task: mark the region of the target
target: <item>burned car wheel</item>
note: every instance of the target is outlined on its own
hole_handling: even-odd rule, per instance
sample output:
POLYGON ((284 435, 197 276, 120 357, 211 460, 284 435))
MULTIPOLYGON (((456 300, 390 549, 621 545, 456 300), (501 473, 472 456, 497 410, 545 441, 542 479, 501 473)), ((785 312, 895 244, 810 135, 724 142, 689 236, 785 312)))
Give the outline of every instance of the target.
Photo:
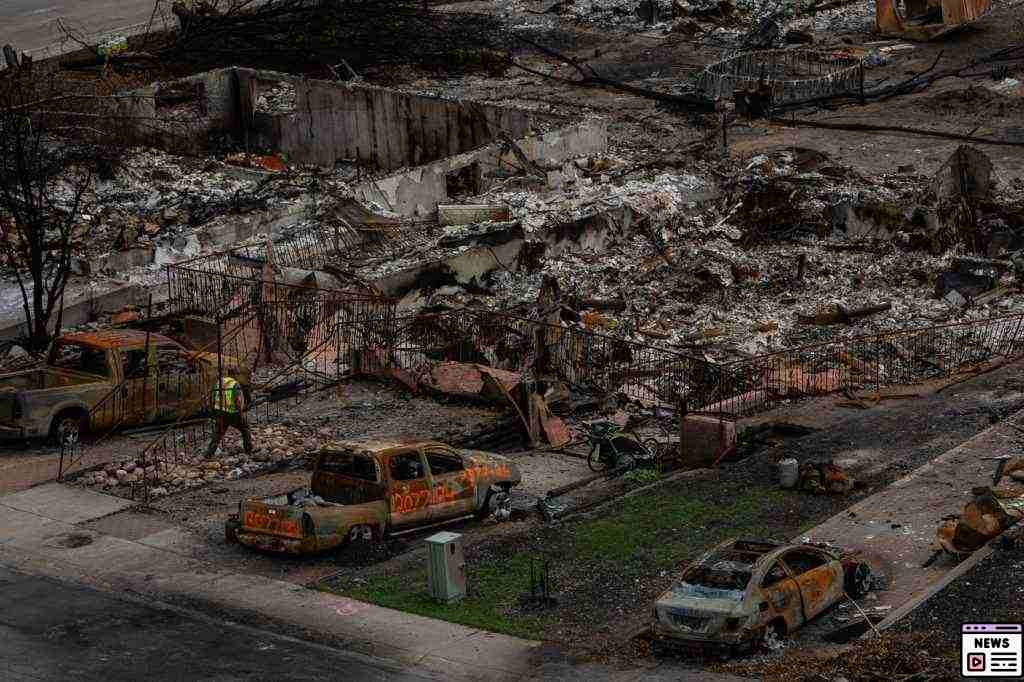
POLYGON ((871 587, 872 577, 872 570, 870 566, 863 562, 858 562, 845 568, 844 583, 845 592, 851 597, 857 597, 861 596, 869 591, 871 587))
POLYGON ((349 531, 349 541, 355 543, 367 543, 372 541, 374 537, 373 528, 368 525, 362 524, 351 527, 349 531))
POLYGON ((506 488, 492 488, 487 494, 484 502, 482 506, 475 514, 476 519, 481 521, 493 516, 500 521, 506 520, 511 517, 512 507, 512 501, 510 491, 506 488))
POLYGON ((68 411, 62 413, 55 418, 51 426, 51 438, 56 445, 72 446, 78 445, 87 436, 88 422, 88 415, 75 411, 68 411))
POLYGON ((774 621, 767 624, 762 631, 758 640, 759 648, 766 651, 777 651, 784 647, 785 633, 785 626, 777 621, 774 621))

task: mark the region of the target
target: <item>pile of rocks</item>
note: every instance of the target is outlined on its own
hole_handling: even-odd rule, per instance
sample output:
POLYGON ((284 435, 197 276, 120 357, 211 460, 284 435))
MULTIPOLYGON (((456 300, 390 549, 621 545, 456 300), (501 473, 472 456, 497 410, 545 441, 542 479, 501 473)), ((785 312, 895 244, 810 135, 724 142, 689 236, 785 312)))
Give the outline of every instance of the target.
POLYGON ((333 429, 323 428, 314 436, 299 434, 286 426, 273 426, 253 427, 253 440, 257 444, 251 456, 243 453, 239 435, 235 432, 228 432, 213 458, 205 459, 203 450, 191 452, 180 450, 169 454, 165 461, 149 462, 128 459, 116 460, 104 468, 84 474, 75 481, 78 485, 100 488, 119 495, 129 495, 133 484, 148 482, 150 497, 160 497, 179 491, 217 481, 234 480, 277 468, 284 463, 302 459, 319 450, 320 446, 333 435, 333 429))

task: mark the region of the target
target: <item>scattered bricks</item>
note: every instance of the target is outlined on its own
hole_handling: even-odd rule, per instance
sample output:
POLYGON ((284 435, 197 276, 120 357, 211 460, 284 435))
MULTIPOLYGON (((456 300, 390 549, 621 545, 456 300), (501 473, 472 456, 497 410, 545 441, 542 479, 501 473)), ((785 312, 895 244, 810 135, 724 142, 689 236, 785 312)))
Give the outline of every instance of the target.
POLYGON ((704 467, 713 464, 723 452, 736 445, 736 431, 734 422, 713 417, 698 415, 691 415, 683 419, 681 426, 681 440, 682 462, 686 468, 704 467))

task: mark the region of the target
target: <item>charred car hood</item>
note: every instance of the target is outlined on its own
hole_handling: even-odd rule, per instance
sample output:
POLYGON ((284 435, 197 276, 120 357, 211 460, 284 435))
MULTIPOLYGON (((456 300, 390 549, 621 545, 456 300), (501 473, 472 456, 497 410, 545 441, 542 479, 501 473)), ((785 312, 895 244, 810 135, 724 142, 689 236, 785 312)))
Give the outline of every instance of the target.
POLYGON ((726 617, 739 614, 744 593, 743 591, 722 590, 689 585, 699 591, 707 591, 703 594, 682 592, 674 588, 661 596, 656 603, 656 608, 689 613, 702 613, 709 617, 726 617))
POLYGON ((662 595, 655 604, 656 619, 664 626, 683 635, 707 636, 722 632, 726 627, 726 620, 743 616, 743 605, 744 591, 712 588, 684 583, 680 583, 662 595))

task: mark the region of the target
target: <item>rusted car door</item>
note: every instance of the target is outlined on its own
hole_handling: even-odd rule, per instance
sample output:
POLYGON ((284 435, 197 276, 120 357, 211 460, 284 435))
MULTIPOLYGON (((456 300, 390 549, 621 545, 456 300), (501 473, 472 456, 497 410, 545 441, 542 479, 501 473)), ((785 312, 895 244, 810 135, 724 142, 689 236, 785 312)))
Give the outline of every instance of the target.
POLYGON ((781 557, 791 571, 799 587, 803 603, 804 617, 809 620, 819 614, 837 601, 843 588, 842 566, 824 553, 808 548, 789 551, 781 557))
POLYGON ((203 385, 197 365, 188 352, 176 346, 165 345, 156 347, 156 360, 159 373, 157 379, 158 418, 162 420, 173 420, 198 412, 207 396, 201 395, 203 385))
POLYGON ((432 488, 430 476, 422 452, 417 448, 407 448, 386 453, 382 458, 389 481, 389 525, 396 529, 425 523, 429 520, 432 488))
POLYGON ((788 628, 794 628, 803 623, 802 601, 799 586, 784 563, 780 560, 776 560, 766 573, 761 583, 761 589, 754 595, 757 602, 756 607, 760 615, 760 622, 765 623, 781 615, 786 622, 788 628))
POLYGON ((472 512, 475 498, 475 487, 472 476, 466 471, 462 458, 456 453, 448 449, 435 446, 427 446, 422 449, 432 477, 432 486, 430 506, 430 521, 439 521, 466 515, 472 512))

